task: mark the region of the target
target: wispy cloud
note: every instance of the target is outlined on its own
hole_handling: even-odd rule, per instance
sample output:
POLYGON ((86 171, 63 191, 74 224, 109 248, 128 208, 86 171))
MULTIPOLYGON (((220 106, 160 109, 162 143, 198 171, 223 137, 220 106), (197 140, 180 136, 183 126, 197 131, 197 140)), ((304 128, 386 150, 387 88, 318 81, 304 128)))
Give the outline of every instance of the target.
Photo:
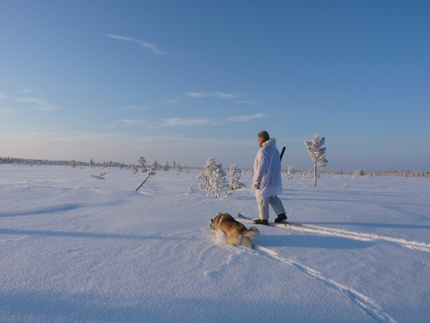
POLYGON ((103 127, 105 129, 109 129, 114 128, 116 127, 118 123, 116 122, 112 122, 112 123, 103 127))
POLYGON ((17 112, 17 110, 15 109, 2 106, 0 102, 0 114, 12 114, 17 112))
POLYGON ((234 103, 239 104, 257 104, 257 102, 253 101, 234 101, 234 103))
POLYGON ((147 106, 125 106, 127 107, 122 107, 122 109, 135 110, 147 110, 151 108, 147 106))
POLYGON ((12 114, 17 112, 17 110, 15 109, 10 108, 2 106, 1 105, 0 103, 0 114, 12 114))
POLYGON ((177 99, 172 99, 170 100, 162 100, 161 102, 165 104, 174 104, 180 101, 177 99))
POLYGON ((214 92, 190 92, 186 93, 186 96, 194 98, 201 98, 214 97, 224 99, 231 99, 229 100, 237 99, 240 95, 236 93, 232 93, 214 92))
POLYGON ((5 93, 0 91, 0 114, 11 114, 17 112, 16 110, 11 108, 7 107, 4 106, 2 101, 9 98, 5 93))
POLYGON ((149 122, 145 120, 139 119, 141 120, 127 119, 124 119, 120 120, 120 122, 128 126, 141 126, 152 129, 156 127, 156 124, 154 123, 149 122))
POLYGON ((16 110, 8 107, 3 106, 2 100, 5 99, 9 98, 8 97, 5 93, 0 91, 0 114, 11 114, 17 112, 16 110))
POLYGON ((258 113, 253 115, 236 116, 218 119, 216 118, 170 118, 155 122, 150 122, 145 120, 139 119, 123 119, 112 123, 104 127, 106 129, 115 127, 119 124, 124 124, 127 126, 135 126, 148 128, 153 129, 161 127, 172 127, 179 126, 186 127, 203 126, 207 125, 208 126, 221 125, 231 123, 235 123, 246 122, 254 120, 269 117, 263 113, 258 113))
POLYGON ((215 119, 205 118, 195 118, 191 119, 183 118, 173 118, 169 119, 165 119, 165 122, 161 125, 166 126, 191 126, 210 125, 215 125, 219 123, 214 120, 215 119))
POLYGON ((8 98, 8 97, 4 92, 0 91, 0 101, 4 99, 8 98))
POLYGON ((143 40, 136 39, 129 37, 120 36, 116 35, 106 34, 107 37, 114 39, 122 40, 126 41, 130 41, 138 44, 141 46, 150 50, 155 54, 160 55, 169 55, 169 53, 161 51, 158 47, 157 45, 147 42, 143 40))
POLYGON ((31 104, 36 106, 38 110, 47 111, 52 110, 56 110, 60 109, 56 106, 49 103, 45 100, 38 98, 33 98, 17 98, 16 100, 17 102, 31 104))
POLYGON ((268 116, 263 113, 256 113, 258 114, 242 116, 229 117, 227 120, 231 122, 245 122, 257 119, 266 118, 268 116))
POLYGON ((20 90, 20 92, 25 93, 34 93, 35 91, 31 89, 27 88, 24 88, 20 90))

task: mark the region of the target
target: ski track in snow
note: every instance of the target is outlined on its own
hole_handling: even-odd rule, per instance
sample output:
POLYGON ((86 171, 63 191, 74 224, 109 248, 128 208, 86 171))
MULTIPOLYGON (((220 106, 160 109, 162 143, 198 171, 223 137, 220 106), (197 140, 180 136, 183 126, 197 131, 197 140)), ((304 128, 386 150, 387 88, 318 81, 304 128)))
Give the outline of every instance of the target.
MULTIPOLYGON (((391 245, 405 247, 411 249, 418 250, 426 252, 430 252, 430 244, 422 242, 413 241, 409 241, 405 239, 400 239, 384 236, 372 234, 362 233, 351 231, 345 230, 305 224, 286 224, 280 223, 280 224, 271 225, 278 228, 300 231, 329 236, 339 237, 349 239, 361 241, 369 241, 391 245)), ((252 223, 252 221, 244 218, 239 218, 238 220, 243 222, 252 223)))
POLYGON ((370 299, 359 292, 353 289, 338 283, 327 277, 326 277, 321 273, 296 261, 291 260, 281 257, 274 251, 268 248, 255 245, 256 250, 270 258, 294 267, 298 269, 302 272, 324 283, 329 287, 343 293, 353 302, 368 314, 372 318, 379 322, 395 323, 396 321, 392 318, 370 299))
POLYGON ((277 224, 276 227, 293 230, 319 234, 339 237, 356 240, 365 241, 371 241, 393 245, 406 247, 410 249, 419 250, 426 252, 430 252, 430 244, 402 239, 398 239, 390 237, 372 234, 368 234, 344 230, 304 224, 299 226, 284 224, 277 224))

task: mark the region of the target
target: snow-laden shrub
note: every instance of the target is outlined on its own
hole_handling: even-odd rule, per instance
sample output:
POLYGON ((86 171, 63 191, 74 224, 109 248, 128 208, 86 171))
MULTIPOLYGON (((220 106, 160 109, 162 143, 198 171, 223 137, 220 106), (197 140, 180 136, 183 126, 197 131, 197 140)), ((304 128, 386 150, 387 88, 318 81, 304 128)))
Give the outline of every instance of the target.
POLYGON ((138 169, 137 171, 136 167, 132 166, 131 168, 130 166, 130 170, 132 174, 134 174, 138 173, 138 169))
POLYGON ((233 190, 238 189, 245 186, 241 181, 240 183, 241 175, 242 175, 241 171, 237 166, 237 164, 232 164, 234 165, 230 166, 228 176, 228 185, 230 190, 233 190))
POLYGON ((362 169, 358 170, 356 170, 353 174, 353 179, 357 179, 356 180, 358 183, 358 179, 363 176, 364 176, 364 173, 362 169))
POLYGON ((105 177, 104 177, 107 173, 105 172, 103 172, 98 175, 89 175, 92 177, 97 179, 98 180, 105 180, 105 177))
POLYGON ((208 191, 207 196, 213 194, 217 199, 222 192, 227 196, 229 195, 228 185, 226 181, 226 172, 222 168, 222 164, 217 164, 214 158, 209 158, 207 161, 206 166, 204 166, 202 173, 195 178, 201 180, 199 187, 200 190, 207 189, 208 191))
POLYGON ((307 171, 303 171, 303 179, 306 179, 313 178, 313 173, 312 169, 311 169, 307 171))
POLYGON ((292 180, 294 172, 295 172, 294 168, 290 167, 292 166, 290 164, 286 172, 286 185, 288 185, 289 181, 292 180))
POLYGON ((146 167, 147 162, 145 158, 141 156, 140 156, 138 160, 139 163, 141 167, 141 171, 142 173, 147 172, 146 167))

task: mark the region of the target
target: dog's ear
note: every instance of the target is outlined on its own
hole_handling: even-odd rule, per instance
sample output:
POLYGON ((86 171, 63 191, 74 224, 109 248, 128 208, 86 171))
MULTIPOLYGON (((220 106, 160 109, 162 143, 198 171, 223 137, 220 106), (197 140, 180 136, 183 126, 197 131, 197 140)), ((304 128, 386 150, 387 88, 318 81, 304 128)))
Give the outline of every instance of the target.
POLYGON ((211 217, 211 223, 214 221, 211 217))

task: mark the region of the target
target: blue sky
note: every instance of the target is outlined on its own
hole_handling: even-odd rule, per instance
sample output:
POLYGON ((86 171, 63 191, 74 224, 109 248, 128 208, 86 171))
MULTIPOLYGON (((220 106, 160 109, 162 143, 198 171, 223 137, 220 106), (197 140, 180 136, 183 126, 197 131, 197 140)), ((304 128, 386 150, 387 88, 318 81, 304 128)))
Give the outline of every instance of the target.
POLYGON ((244 168, 252 167, 258 147, 257 133, 264 129, 277 139, 278 147, 286 146, 283 168, 310 169, 312 164, 303 141, 311 139, 315 133, 326 138, 328 170, 430 170, 430 103, 430 1, 89 1, 23 1, 2 0, 0 6, 0 156, 45 159, 113 161, 136 163, 139 156, 163 164, 174 161, 190 166, 202 166, 210 156, 225 166, 235 163, 244 168))

